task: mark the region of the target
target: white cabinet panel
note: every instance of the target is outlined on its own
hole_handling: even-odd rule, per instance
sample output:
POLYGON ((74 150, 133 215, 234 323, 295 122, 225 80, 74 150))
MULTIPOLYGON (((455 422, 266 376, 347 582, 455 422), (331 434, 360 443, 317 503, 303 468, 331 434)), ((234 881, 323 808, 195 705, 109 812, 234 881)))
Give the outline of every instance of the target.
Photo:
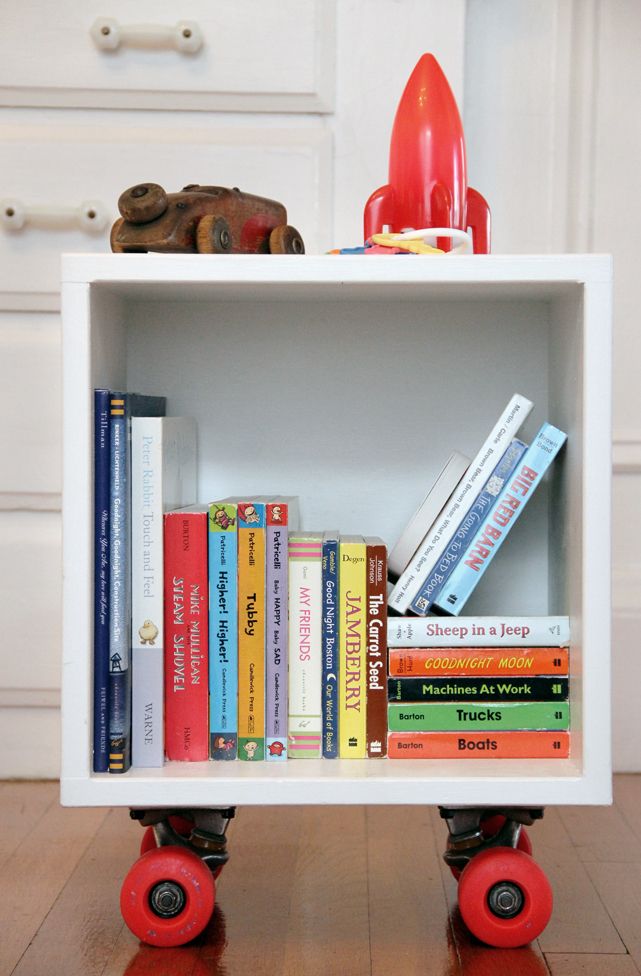
POLYGON ((92 1, 79 5, 73 0, 61 0, 52 6, 38 0, 28 0, 21 4, 6 4, 3 11, 0 68, 0 104, 175 109, 209 109, 239 111, 331 111, 333 99, 334 67, 334 0, 182 0, 177 4, 159 4, 153 0, 140 0, 135 4, 121 0, 92 1), (126 43, 127 27, 144 24, 171 27, 183 21, 193 21, 202 34, 203 46, 195 53, 183 53, 171 47, 152 49, 126 43), (124 42, 114 50, 103 50, 93 41, 91 29, 97 19, 110 19, 112 39, 119 30, 124 42))
POLYGON ((62 581, 61 576, 61 517, 59 513, 13 512, 0 512, 0 581, 5 607, 2 642, 0 646, 0 699, 5 700, 4 691, 12 690, 11 702, 17 707, 24 698, 24 704, 33 705, 33 690, 60 688, 61 634, 62 625, 61 610, 62 581))
POLYGON ((31 206, 77 206, 85 200, 98 201, 110 214, 105 230, 96 235, 77 228, 58 229, 26 224, 21 230, 0 229, 0 291, 15 296, 28 294, 35 308, 51 305, 32 297, 38 293, 51 296, 59 291, 60 253, 64 251, 109 251, 108 228, 118 215, 117 200, 123 190, 136 183, 154 181, 173 193, 189 183, 237 186, 248 192, 280 200, 287 208, 289 221, 300 230, 309 253, 330 247, 330 232, 327 225, 331 195, 331 140, 328 130, 316 119, 288 128, 256 123, 249 128, 241 122, 231 125, 216 118, 206 127, 192 128, 180 123, 154 126, 141 124, 137 116, 110 117, 100 124, 50 124, 29 124, 21 119, 0 126, 0 171, 3 175, 0 196, 31 206))
POLYGON ((34 495, 54 496, 58 507, 61 488, 61 335, 59 316, 53 314, 39 313, 0 312, 0 360, 2 381, 0 385, 0 410, 5 421, 0 427, 0 452, 3 462, 0 466, 0 508, 7 508, 7 496, 17 496, 34 495))

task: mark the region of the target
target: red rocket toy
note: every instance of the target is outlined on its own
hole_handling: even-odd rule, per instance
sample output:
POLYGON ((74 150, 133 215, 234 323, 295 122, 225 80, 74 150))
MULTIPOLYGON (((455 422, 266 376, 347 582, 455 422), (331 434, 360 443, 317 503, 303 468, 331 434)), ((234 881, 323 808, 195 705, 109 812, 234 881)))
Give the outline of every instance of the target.
MULTIPOLYGON (((482 195, 467 185, 466 153, 462 123, 453 94, 442 70, 433 55, 426 53, 420 59, 409 78, 396 112, 390 141, 389 182, 372 193, 364 208, 364 240, 382 232, 399 233, 412 229, 447 228, 457 231, 471 231, 474 253, 490 253, 490 209, 482 195)), ((436 245, 443 250, 451 250, 451 240, 439 237, 436 245)))

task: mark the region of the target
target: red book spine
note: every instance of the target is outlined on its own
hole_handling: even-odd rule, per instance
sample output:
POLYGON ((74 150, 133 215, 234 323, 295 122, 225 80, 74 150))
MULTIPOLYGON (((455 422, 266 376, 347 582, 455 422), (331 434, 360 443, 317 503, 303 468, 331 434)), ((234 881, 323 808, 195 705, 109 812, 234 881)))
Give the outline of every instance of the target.
POLYGON ((387 711, 386 666, 386 640, 387 618, 386 612, 387 590, 387 552, 384 543, 379 538, 366 538, 366 618, 367 674, 366 734, 367 754, 369 758, 379 758, 387 755, 387 711))
POLYGON ((388 746, 390 759, 535 759, 567 759, 570 753, 570 733, 563 731, 498 731, 493 733, 481 732, 393 732, 389 734, 388 746))
POLYGON ((167 760, 200 761, 208 759, 208 573, 207 550, 207 513, 198 511, 176 511, 164 516, 164 551, 165 571, 164 594, 165 646, 165 750, 167 760))

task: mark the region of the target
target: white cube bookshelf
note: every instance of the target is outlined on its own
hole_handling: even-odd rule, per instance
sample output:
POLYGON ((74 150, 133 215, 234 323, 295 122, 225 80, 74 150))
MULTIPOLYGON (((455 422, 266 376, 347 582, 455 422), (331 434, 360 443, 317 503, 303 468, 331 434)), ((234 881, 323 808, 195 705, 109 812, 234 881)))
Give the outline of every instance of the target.
POLYGON ((611 799, 610 716, 610 432, 611 263, 608 257, 591 255, 428 257, 68 255, 63 259, 64 389, 64 621, 62 802, 67 805, 214 807, 231 805, 337 803, 541 806, 608 803, 611 799), (545 419, 569 433, 566 448, 467 605, 466 613, 569 614, 571 623, 571 758, 553 761, 303 760, 280 763, 168 763, 161 769, 132 769, 124 775, 92 774, 93 492, 93 390, 96 386, 168 395, 168 413, 195 416, 199 427, 199 498, 206 501, 232 494, 298 494, 304 527, 381 536, 389 547, 453 448, 472 456, 514 391, 528 396, 536 405, 522 435, 528 441, 545 419))

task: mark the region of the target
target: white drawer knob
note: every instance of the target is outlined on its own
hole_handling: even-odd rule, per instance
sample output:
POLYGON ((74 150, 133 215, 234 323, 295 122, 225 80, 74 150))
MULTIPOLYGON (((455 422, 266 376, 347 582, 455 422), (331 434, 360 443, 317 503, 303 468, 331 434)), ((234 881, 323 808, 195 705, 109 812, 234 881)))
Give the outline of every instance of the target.
POLYGON ((103 204, 98 201, 86 201, 75 207, 47 206, 43 205, 27 206, 21 201, 13 199, 0 200, 0 220, 5 230, 18 231, 29 225, 40 228, 59 229, 79 228, 90 233, 99 233, 104 229, 109 221, 109 215, 103 204))
POLYGON ((195 53, 203 46, 203 37, 199 25, 191 21, 182 21, 173 26, 147 24, 121 25, 115 20, 110 18, 98 18, 93 24, 90 32, 95 44, 101 50, 108 51, 117 50, 122 44, 137 48, 154 49, 172 48, 184 53, 195 53))

